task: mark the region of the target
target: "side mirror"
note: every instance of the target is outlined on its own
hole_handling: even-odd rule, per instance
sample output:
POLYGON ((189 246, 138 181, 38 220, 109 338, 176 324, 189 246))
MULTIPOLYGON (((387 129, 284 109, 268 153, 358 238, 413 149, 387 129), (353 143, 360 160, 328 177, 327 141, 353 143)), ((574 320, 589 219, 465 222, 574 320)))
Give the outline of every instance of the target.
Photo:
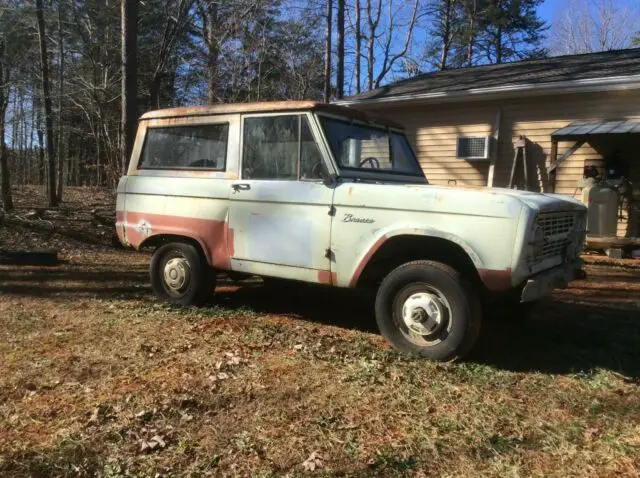
POLYGON ((323 184, 328 187, 333 187, 337 184, 338 180, 338 176, 332 173, 332 174, 325 175, 327 176, 323 179, 323 184))

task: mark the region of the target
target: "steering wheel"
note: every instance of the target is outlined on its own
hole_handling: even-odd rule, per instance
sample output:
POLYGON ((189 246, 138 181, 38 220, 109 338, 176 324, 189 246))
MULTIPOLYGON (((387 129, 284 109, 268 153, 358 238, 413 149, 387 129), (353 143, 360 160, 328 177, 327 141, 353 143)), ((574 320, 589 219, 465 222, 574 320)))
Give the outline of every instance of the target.
POLYGON ((375 157, 367 157, 360 161, 359 166, 360 168, 364 166, 365 164, 370 163, 372 169, 380 169, 380 164, 379 160, 375 157))

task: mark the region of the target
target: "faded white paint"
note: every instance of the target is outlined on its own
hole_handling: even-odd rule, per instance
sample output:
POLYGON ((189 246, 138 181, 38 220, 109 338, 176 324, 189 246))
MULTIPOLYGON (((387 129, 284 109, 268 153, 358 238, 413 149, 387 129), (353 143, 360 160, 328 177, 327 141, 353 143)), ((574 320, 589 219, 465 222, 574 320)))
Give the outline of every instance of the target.
MULTIPOLYGON (((357 172, 339 171, 318 122, 318 112, 270 112, 256 115, 306 114, 328 172, 338 177, 334 182, 242 179, 242 122, 247 113, 172 117, 141 121, 129 171, 118 187, 118 233, 123 243, 139 248, 144 241, 160 234, 186 235, 200 243, 210 263, 219 268, 262 275, 333 284, 342 287, 353 286, 366 263, 385 241, 397 236, 423 236, 443 239, 461 247, 478 270, 506 274, 511 286, 523 284, 534 274, 575 260, 584 228, 580 218, 584 217, 584 206, 566 197, 501 189, 471 189, 431 186, 422 178, 400 176, 373 170, 357 172), (226 171, 199 171, 137 169, 148 127, 214 123, 228 122, 229 132, 226 171), (566 241, 574 246, 569 257, 559 255, 535 262, 532 241, 538 215, 558 210, 576 217, 576 226, 566 234, 566 241)), ((349 109, 344 108, 344 116, 349 117, 349 109)))

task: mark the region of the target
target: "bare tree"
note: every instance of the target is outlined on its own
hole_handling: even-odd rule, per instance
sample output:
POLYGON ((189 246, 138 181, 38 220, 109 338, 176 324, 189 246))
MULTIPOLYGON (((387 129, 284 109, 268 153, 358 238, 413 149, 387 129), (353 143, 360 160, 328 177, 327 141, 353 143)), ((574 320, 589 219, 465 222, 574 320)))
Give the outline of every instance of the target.
MULTIPOLYGON (((174 57, 177 44, 181 36, 183 36, 190 22, 189 13, 194 3, 194 0, 176 0, 174 1, 166 1, 163 5, 163 14, 165 22, 162 37, 159 46, 154 45, 154 51, 148 53, 155 55, 155 64, 149 85, 150 101, 149 101, 151 108, 160 108, 160 90, 162 81, 167 73, 168 65, 174 57)), ((212 12, 212 16, 217 22, 217 12, 212 12)), ((215 32, 208 36, 208 42, 212 42, 211 36, 214 36, 215 32)), ((213 55, 217 57, 214 45, 213 55)), ((209 82, 215 81, 214 78, 210 78, 209 82)))
POLYGON ((56 189, 56 153, 54 148, 53 127, 53 118, 49 79, 49 61, 46 42, 43 4, 43 0, 36 0, 36 15, 38 28, 41 68, 41 86, 44 104, 45 123, 46 135, 46 144, 48 163, 48 189, 49 207, 55 207, 58 203, 56 189))
POLYGON ((550 49, 553 54, 576 54, 627 48, 631 46, 640 20, 640 5, 631 1, 619 0, 569 0, 553 21, 550 36, 550 49))
POLYGON ((218 85, 218 58, 220 51, 220 46, 218 36, 218 32, 220 21, 219 17, 218 4, 217 0, 209 0, 205 17, 206 25, 207 62, 208 96, 208 103, 213 104, 217 102, 216 93, 216 89, 218 85))
POLYGON ((359 94, 361 91, 361 44, 362 40, 361 27, 361 9, 360 0, 355 0, 355 59, 354 57, 355 62, 354 66, 355 70, 356 86, 356 94, 359 94))
POLYGON ((58 1, 58 16, 57 21, 58 25, 58 52, 59 56, 58 85, 58 128, 57 137, 58 167, 57 201, 61 203, 63 195, 65 155, 63 151, 64 139, 63 103, 64 93, 64 76, 65 58, 64 39, 62 23, 63 11, 63 1, 58 1))
POLYGON ((326 23, 325 46, 325 59, 324 82, 324 101, 329 103, 331 96, 331 87, 332 39, 332 13, 333 9, 332 0, 327 0, 326 9, 326 23))
POLYGON ((137 0, 121 0, 121 29, 122 80, 121 87, 122 91, 121 106, 122 111, 121 124, 122 131, 121 152, 121 162, 123 173, 127 169, 135 138, 137 118, 137 80, 136 76, 137 60, 137 0))
POLYGON ((6 112, 9 100, 9 71, 5 64, 6 54, 6 41, 2 32, 0 32, 0 166, 2 199, 4 207, 7 211, 13 209, 13 204, 11 192, 10 172, 8 164, 7 151, 5 141, 5 128, 6 112))
POLYGON ((384 25, 380 22, 383 8, 382 0, 378 0, 376 5, 372 6, 372 0, 367 0, 366 6, 368 27, 367 58, 367 81, 369 89, 380 86, 382 82, 393 68, 398 60, 402 59, 406 55, 412 40, 418 14, 419 0, 415 0, 411 8, 409 20, 405 23, 400 19, 404 4, 398 8, 394 8, 392 0, 388 0, 385 6, 387 11, 387 17, 384 25), (381 44, 382 55, 381 53, 382 62, 376 75, 374 74, 376 58, 381 56, 376 44, 381 44), (405 29, 404 39, 400 43, 401 47, 394 51, 393 46, 398 43, 396 33, 405 29))
POLYGON ((338 0, 337 7, 337 60, 336 83, 336 94, 337 98, 342 98, 344 95, 344 83, 345 61, 345 0, 338 0))

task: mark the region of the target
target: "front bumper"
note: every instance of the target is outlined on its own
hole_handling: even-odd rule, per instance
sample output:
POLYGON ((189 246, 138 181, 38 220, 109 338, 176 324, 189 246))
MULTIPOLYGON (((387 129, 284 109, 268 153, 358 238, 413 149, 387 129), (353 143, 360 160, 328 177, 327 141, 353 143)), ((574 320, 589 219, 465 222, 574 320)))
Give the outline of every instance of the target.
POLYGON ((570 281, 586 277, 585 273, 581 268, 581 261, 565 264, 540 273, 529 278, 523 288, 521 295, 521 302, 531 302, 551 295, 554 289, 562 289, 567 287, 570 281))

